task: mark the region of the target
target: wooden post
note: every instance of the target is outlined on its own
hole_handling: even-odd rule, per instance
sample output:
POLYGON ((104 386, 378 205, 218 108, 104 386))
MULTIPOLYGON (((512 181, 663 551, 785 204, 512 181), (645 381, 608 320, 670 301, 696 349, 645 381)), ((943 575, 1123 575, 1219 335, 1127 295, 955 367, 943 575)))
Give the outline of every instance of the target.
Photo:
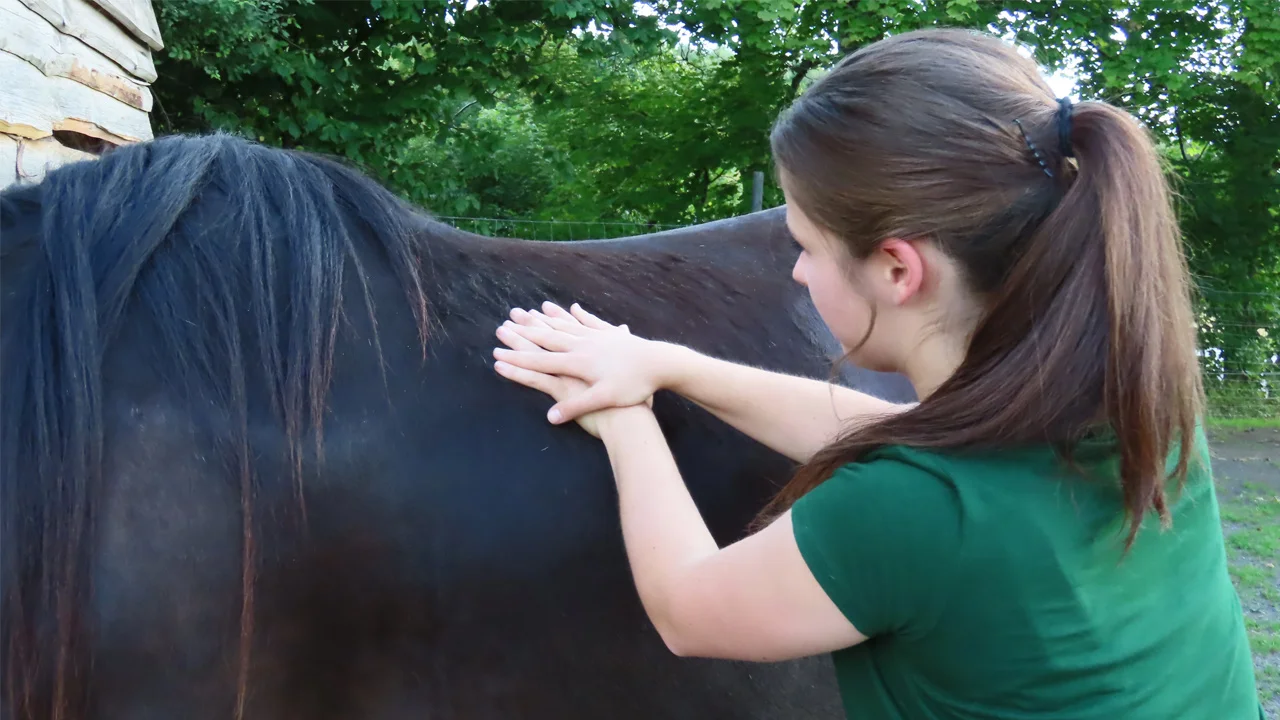
POLYGON ((752 212, 757 212, 762 210, 763 200, 764 172, 756 170, 753 174, 753 182, 751 208, 752 212))

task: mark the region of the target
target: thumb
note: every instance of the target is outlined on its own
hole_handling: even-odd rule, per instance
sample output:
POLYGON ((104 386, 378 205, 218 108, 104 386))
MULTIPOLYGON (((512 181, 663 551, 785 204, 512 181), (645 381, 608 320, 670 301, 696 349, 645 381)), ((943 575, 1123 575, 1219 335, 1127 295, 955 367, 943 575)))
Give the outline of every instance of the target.
POLYGON ((599 385, 595 385, 564 401, 555 404, 548 412, 548 420, 554 424, 559 424, 573 420, 593 412, 613 406, 599 385))

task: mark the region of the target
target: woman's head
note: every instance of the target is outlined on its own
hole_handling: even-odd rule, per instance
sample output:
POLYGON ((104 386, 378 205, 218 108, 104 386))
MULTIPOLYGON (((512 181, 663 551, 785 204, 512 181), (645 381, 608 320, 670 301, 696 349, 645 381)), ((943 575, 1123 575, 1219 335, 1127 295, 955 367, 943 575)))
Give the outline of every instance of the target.
POLYGON ((937 447, 998 446, 1011 443, 1050 442, 1068 446, 1101 424, 1118 434, 1127 510, 1135 516, 1164 507, 1164 462, 1170 442, 1191 435, 1202 403, 1187 275, 1168 190, 1152 142, 1132 116, 1104 103, 1060 104, 1032 62, 995 38, 960 30, 926 30, 899 35, 865 47, 844 59, 780 117, 771 138, 793 233, 805 250, 794 273, 856 362, 880 369, 903 370, 919 347, 955 348, 954 370, 914 409, 873 426, 856 429, 815 458, 779 498, 780 507, 823 480, 836 466, 889 442, 937 447), (951 343, 923 343, 938 335, 951 343))
POLYGON ((872 370, 907 373, 921 395, 931 393, 936 379, 952 371, 964 355, 966 337, 981 313, 979 305, 955 262, 928 239, 886 238, 864 257, 856 258, 844 242, 827 229, 819 226, 792 200, 783 177, 784 193, 788 198, 787 225, 802 251, 793 268, 793 279, 805 287, 823 319, 852 362, 872 370))

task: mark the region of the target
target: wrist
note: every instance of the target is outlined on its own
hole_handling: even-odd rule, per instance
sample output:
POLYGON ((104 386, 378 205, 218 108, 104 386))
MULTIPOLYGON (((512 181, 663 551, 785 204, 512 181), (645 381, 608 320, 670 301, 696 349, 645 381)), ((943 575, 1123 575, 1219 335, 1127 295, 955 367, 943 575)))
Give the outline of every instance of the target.
POLYGON ((628 426, 633 427, 636 422, 642 422, 654 417, 651 409, 645 404, 633 406, 609 409, 600 412, 597 424, 601 439, 608 443, 611 438, 624 434, 628 426))
POLYGON ((697 352, 680 344, 658 341, 653 341, 653 378, 655 389, 675 390, 684 384, 690 373, 690 368, 698 357, 697 352))

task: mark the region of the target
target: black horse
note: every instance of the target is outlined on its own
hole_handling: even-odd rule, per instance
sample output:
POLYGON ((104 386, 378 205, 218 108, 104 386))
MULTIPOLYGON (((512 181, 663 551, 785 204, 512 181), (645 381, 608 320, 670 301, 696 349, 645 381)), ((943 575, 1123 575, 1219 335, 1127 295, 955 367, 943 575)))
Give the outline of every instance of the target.
MULTIPOLYGON (((643 335, 674 340, 726 358, 799 374, 825 376, 837 349, 788 271, 796 253, 777 210, 671 232, 619 240, 552 244, 482 238, 455 230, 403 204, 369 179, 335 161, 222 136, 161 138, 56 170, 38 185, 13 187, 0 195, 0 410, 4 718, 462 718, 836 718, 840 708, 826 664, 819 660, 761 665, 673 657, 645 619, 625 562, 608 463, 601 445, 577 429, 549 426, 546 396, 502 381, 490 367, 495 329, 511 306, 577 301, 643 335)), ((787 462, 688 403, 664 394, 655 407, 693 494, 720 543, 733 541, 791 469, 787 462)), ((878 396, 908 401, 912 391, 902 378, 850 371, 843 380, 878 396)))

